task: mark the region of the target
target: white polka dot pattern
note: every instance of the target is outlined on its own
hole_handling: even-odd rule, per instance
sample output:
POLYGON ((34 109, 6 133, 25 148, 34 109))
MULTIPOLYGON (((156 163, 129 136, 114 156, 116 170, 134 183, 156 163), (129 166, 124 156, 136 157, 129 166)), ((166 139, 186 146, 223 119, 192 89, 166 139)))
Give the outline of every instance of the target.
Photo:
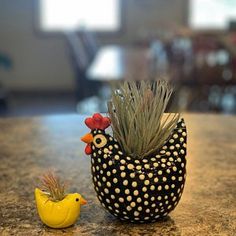
POLYGON ((129 157, 124 154, 119 144, 109 135, 102 130, 92 130, 92 136, 100 132, 107 140, 107 144, 101 148, 96 148, 92 143, 92 148, 93 152, 91 156, 92 172, 94 185, 100 202, 109 212, 122 220, 127 220, 133 222, 153 222, 166 215, 175 208, 179 201, 183 191, 186 174, 186 143, 187 139, 185 123, 182 118, 178 123, 171 136, 165 143, 159 152, 147 158, 134 159, 129 157))

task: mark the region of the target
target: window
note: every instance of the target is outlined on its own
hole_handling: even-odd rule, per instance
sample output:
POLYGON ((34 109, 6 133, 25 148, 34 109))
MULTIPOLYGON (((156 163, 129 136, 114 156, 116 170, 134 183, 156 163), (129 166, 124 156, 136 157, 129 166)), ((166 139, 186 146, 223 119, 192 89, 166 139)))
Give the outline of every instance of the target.
POLYGON ((121 20, 120 11, 120 0, 97 0, 99 1, 91 0, 40 0, 40 28, 44 31, 57 31, 74 30, 85 29, 95 31, 116 31, 120 29, 121 20))
POLYGON ((227 29, 229 25, 229 22, 232 20, 236 21, 236 1, 234 0, 190 0, 190 26, 194 29, 227 29))

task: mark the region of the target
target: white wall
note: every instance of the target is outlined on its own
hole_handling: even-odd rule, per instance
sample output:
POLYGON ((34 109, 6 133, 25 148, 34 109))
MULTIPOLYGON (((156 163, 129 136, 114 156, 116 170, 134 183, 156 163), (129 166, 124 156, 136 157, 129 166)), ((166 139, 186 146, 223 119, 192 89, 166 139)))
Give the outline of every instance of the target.
MULTIPOLYGON (((67 54, 66 45, 62 37, 40 37, 35 32, 33 21, 34 17, 33 4, 33 0, 0 0, 0 51, 8 53, 13 58, 14 67, 10 72, 6 72, 0 69, 0 78, 9 89, 20 90, 70 90, 74 88, 75 84, 73 71, 67 54)), ((185 5, 187 0, 124 0, 125 4, 125 25, 123 34, 116 37, 104 39, 102 43, 114 41, 120 43, 135 42, 138 38, 143 38, 145 34, 156 31, 161 28, 164 29, 174 25, 184 25, 185 5)))
POLYGON ((73 72, 66 54, 65 44, 62 39, 53 37, 47 38, 38 38, 34 31, 33 20, 33 1, 29 0, 0 0, 0 51, 8 53, 13 58, 14 68, 9 72, 3 72, 1 68, 0 78, 4 80, 4 84, 11 89, 33 90, 48 89, 50 90, 55 89, 61 90, 68 89, 72 89, 74 86, 74 78, 73 72))
POLYGON ((125 1, 126 5, 126 13, 125 17, 127 20, 125 28, 126 29, 125 36, 126 39, 133 40, 136 38, 145 38, 145 35, 149 35, 154 34, 161 29, 164 30, 173 29, 177 27, 181 26, 185 24, 186 11, 187 7, 187 0, 129 0, 125 1))

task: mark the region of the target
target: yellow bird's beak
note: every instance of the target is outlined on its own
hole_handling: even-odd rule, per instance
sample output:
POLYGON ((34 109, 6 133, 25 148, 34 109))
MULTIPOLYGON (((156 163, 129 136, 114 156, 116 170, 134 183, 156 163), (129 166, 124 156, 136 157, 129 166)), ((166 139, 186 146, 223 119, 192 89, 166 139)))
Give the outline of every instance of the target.
POLYGON ((82 141, 86 143, 91 143, 93 140, 93 135, 90 133, 88 133, 82 137, 81 140, 82 141))
POLYGON ((86 205, 87 203, 87 202, 81 195, 80 204, 82 205, 86 205))

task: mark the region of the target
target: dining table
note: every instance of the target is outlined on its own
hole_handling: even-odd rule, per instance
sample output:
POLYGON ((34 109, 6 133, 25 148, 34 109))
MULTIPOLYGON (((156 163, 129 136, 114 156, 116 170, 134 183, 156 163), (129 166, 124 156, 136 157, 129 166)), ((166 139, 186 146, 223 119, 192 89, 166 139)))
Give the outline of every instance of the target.
POLYGON ((150 74, 150 61, 149 50, 147 47, 129 46, 107 45, 109 46, 104 46, 99 49, 94 59, 89 67, 88 67, 86 75, 88 79, 92 81, 109 82, 115 82, 123 80, 141 80, 148 79, 148 75, 150 74))
POLYGON ((85 126, 84 120, 87 116, 77 114, 27 117, 0 118, 0 235, 106 235, 178 235, 195 236, 224 235, 231 236, 236 235, 236 116, 231 115, 190 113, 183 113, 187 128, 187 172, 186 183, 182 197, 176 208, 167 216, 154 223, 138 224, 120 221, 106 211, 98 201, 92 182, 90 157, 84 153, 85 144, 79 138, 90 130, 85 126), (52 229, 42 223, 38 215, 35 202, 34 189, 38 186, 40 177, 48 170, 52 170, 68 182, 70 192, 78 192, 87 200, 87 204, 81 207, 81 215, 73 226, 63 229, 52 229))

